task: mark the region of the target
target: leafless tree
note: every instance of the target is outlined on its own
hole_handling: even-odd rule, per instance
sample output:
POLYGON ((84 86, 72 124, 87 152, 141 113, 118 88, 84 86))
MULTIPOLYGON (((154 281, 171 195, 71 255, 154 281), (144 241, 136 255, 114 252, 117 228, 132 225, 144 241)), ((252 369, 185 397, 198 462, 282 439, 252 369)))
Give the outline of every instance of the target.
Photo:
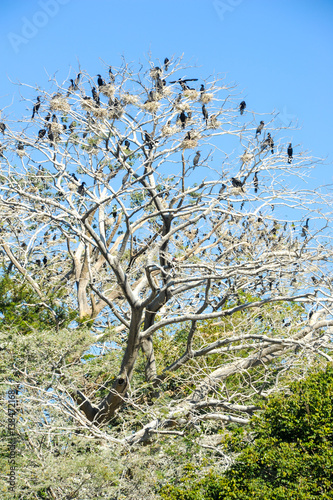
MULTIPOLYGON (((97 426, 110 421, 125 404, 128 411, 146 411, 149 423, 128 438, 131 443, 154 433, 184 433, 188 425, 208 421, 245 423, 258 406, 254 403, 278 387, 282 375, 301 376, 305 368, 321 360, 330 361, 331 295, 330 197, 321 190, 309 190, 314 159, 294 144, 292 161, 287 153, 291 132, 280 126, 275 112, 264 116, 252 109, 249 101, 242 117, 239 112, 241 97, 235 87, 214 76, 194 83, 185 80, 201 76, 174 59, 166 71, 150 61, 136 72, 127 62, 107 76, 107 65, 101 82, 82 70, 74 85, 51 78, 52 90, 25 88, 25 92, 35 92, 31 99, 24 98, 28 106, 28 115, 18 120, 3 111, 1 119, 5 126, 1 148, 1 244, 5 266, 10 266, 36 293, 41 308, 53 315, 56 332, 62 327, 61 309, 66 306, 78 311, 78 319, 71 325, 72 331, 88 324, 99 346, 121 353, 117 373, 109 372, 108 392, 98 401, 97 387, 87 393, 66 376, 66 357, 57 366, 55 383, 71 410, 97 426), (133 377, 141 366, 150 395, 144 399, 133 377), (175 377, 179 386, 166 403, 166 386, 175 377), (169 345, 169 357, 156 356, 156 346, 169 345), (192 164, 197 150, 201 157, 192 164), (265 123, 258 135, 258 123, 265 123)), ((79 367, 87 346, 83 345, 74 365, 79 367)))

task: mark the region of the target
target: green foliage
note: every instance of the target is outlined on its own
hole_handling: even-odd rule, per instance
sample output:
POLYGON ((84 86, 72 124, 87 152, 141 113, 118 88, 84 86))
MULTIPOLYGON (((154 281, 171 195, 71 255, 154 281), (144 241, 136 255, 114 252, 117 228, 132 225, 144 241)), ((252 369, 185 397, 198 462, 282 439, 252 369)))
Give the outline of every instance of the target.
POLYGON ((310 376, 306 379, 291 385, 290 392, 287 396, 277 395, 271 398, 262 414, 253 418, 251 425, 254 433, 254 440, 242 450, 239 442, 236 438, 234 451, 240 452, 233 465, 222 475, 217 475, 211 472, 202 479, 194 481, 189 485, 168 485, 162 488, 160 493, 162 498, 170 500, 249 500, 255 498, 261 500, 290 500, 333 499, 333 368, 329 366, 325 371, 310 376))
POLYGON ((18 281, 15 276, 5 273, 0 279, 0 327, 3 325, 17 327, 21 333, 26 333, 36 329, 48 328, 57 325, 65 327, 73 320, 77 318, 77 312, 62 304, 61 297, 61 291, 50 297, 49 303, 52 308, 53 312, 40 303, 41 301, 35 292, 24 282, 22 282, 21 277, 18 281))

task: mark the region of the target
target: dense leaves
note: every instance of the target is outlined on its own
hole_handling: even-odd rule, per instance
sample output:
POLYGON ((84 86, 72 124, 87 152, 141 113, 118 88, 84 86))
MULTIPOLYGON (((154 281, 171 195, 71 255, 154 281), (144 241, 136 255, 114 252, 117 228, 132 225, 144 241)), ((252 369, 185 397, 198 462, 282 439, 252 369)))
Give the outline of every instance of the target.
POLYGON ((300 500, 307 500, 319 498, 329 499, 333 497, 333 368, 329 365, 326 370, 310 376, 305 380, 292 384, 286 395, 279 394, 271 398, 262 414, 253 418, 251 426, 253 442, 240 451, 233 466, 222 475, 217 475, 212 472, 199 481, 194 479, 187 487, 171 485, 164 487, 161 492, 162 498, 176 500, 249 500, 255 498, 265 500, 283 500, 287 499, 300 500))

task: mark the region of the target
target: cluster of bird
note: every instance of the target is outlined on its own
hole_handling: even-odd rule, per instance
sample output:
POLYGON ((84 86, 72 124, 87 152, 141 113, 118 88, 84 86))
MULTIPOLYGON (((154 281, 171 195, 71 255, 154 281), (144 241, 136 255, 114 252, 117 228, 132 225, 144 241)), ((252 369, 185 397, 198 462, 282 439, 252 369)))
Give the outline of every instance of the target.
MULTIPOLYGON (((58 138, 61 130, 66 130, 67 126, 63 124, 56 126, 58 122, 56 114, 49 112, 44 119, 45 123, 45 127, 38 131, 38 135, 36 143, 47 135, 50 142, 54 145, 58 138)), ((163 72, 161 67, 155 66, 150 73, 156 87, 148 93, 148 102, 153 101, 156 97, 156 93, 161 92, 166 85, 166 81, 163 77, 163 72)), ((107 84, 99 73, 97 79, 98 91, 95 86, 91 88, 92 98, 84 95, 83 100, 93 102, 98 108, 101 104, 100 97, 100 92, 107 84)), ((183 92, 196 90, 188 86, 188 82, 197 81, 197 78, 180 78, 169 83, 174 84, 179 84, 183 92)), ((187 122, 192 118, 192 112, 188 110, 187 115, 183 109, 177 117, 182 129, 185 129, 187 122)), ((274 152, 274 141, 269 132, 266 138, 262 141, 260 151, 270 148, 272 155, 274 152)), ((81 77, 81 72, 79 72, 75 79, 70 79, 70 84, 67 92, 67 96, 79 89, 79 85, 81 77)), ((119 99, 110 97, 107 105, 111 106, 121 114, 122 110, 122 104, 119 99)), ((146 131, 144 131, 144 141, 150 151, 156 144, 156 140, 146 131)), ((32 116, 32 121, 38 113, 41 105, 41 96, 37 96, 37 100, 33 107, 32 116)), ((233 187, 243 190, 244 182, 232 176, 231 180, 233 187)), ((292 163, 293 153, 292 143, 290 143, 287 149, 288 163, 292 163)), ((202 114, 207 126, 209 114, 205 104, 202 104, 202 114)), ((197 150, 193 160, 193 168, 199 164, 201 152, 197 150)), ((261 121, 256 130, 256 137, 260 136, 265 124, 264 121, 261 121)), ((246 108, 246 103, 243 99, 239 105, 240 114, 243 115, 246 108)), ((116 81, 110 65, 109 70, 109 83, 112 84, 116 81)), ((258 178, 256 172, 253 180, 256 193, 258 189, 258 178)), ((164 70, 168 71, 170 62, 168 58, 164 58, 164 70)), ((78 192, 80 195, 84 194, 84 182, 78 186, 78 192)), ((201 83, 200 91, 201 97, 205 94, 206 90, 204 85, 201 83)), ((0 122, 0 131, 3 135, 6 129, 6 125, 0 122)), ((179 94, 175 101, 174 106, 181 101, 182 94, 179 94)), ((19 142, 17 150, 22 151, 24 148, 23 142, 19 142)), ((184 140, 189 140, 192 138, 190 130, 185 136, 184 140)), ((72 122, 68 127, 71 134, 73 131, 74 126, 72 122)), ((129 149, 130 143, 127 139, 124 146, 129 149)), ((61 97, 61 93, 56 93, 53 98, 61 97)), ((226 187, 223 183, 220 194, 226 187)), ((0 145, 0 155, 2 155, 3 148, 0 145)), ((73 180, 79 182, 74 176, 73 180)))

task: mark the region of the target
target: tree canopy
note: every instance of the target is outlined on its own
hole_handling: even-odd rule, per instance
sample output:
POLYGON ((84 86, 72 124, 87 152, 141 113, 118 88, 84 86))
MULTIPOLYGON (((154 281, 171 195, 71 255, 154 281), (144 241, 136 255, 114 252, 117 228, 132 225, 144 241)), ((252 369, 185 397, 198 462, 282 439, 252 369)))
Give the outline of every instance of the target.
POLYGON ((51 76, 48 89, 19 84, 29 111, 18 119, 2 109, 1 179, 0 198, 1 222, 0 245, 2 249, 1 313, 11 328, 2 330, 6 364, 5 379, 8 386, 17 389, 34 433, 42 418, 45 429, 61 424, 119 447, 167 436, 185 438, 197 429, 203 436, 231 423, 246 425, 268 395, 284 388, 293 380, 300 378, 313 366, 331 361, 331 284, 330 197, 324 190, 309 190, 309 177, 316 160, 291 142, 290 131, 280 126, 275 112, 264 114, 246 106, 236 87, 215 76, 203 78, 176 58, 163 64, 150 62, 146 67, 125 63, 119 68, 103 67, 101 74, 93 77, 81 68, 63 83, 51 76), (44 405, 51 409, 47 417, 35 411, 44 405))

